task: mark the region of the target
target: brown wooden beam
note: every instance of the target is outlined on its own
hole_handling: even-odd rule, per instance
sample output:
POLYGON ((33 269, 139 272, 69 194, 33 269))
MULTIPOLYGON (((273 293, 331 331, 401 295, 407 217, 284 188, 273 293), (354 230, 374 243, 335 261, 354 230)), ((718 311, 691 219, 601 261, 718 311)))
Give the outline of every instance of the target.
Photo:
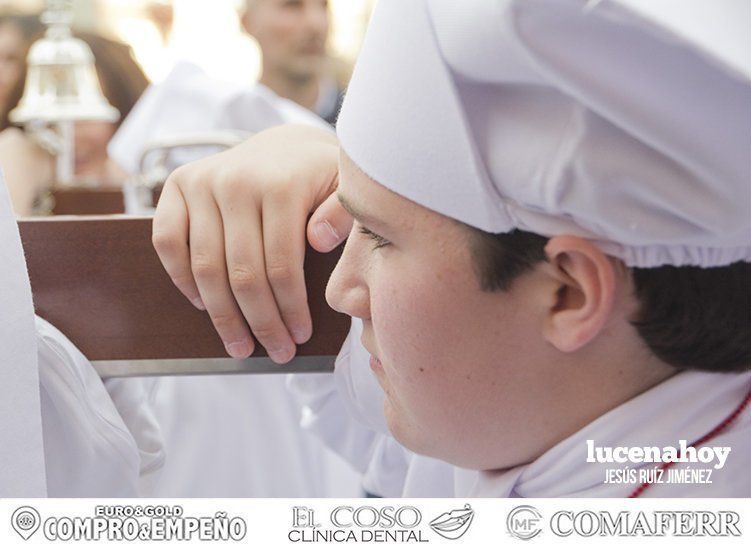
POLYGON ((99 187, 72 187, 68 188, 56 188, 51 191, 52 203, 51 214, 56 215, 93 215, 120 214, 125 212, 125 201, 122 189, 118 187, 113 188, 99 187))
MULTIPOLYGON (((19 225, 30 277, 36 312, 58 328, 91 360, 219 358, 227 356, 206 312, 197 311, 174 286, 161 265, 151 243, 151 218, 111 217, 60 217, 20 220, 19 225)), ((341 251, 324 255, 307 248, 305 274, 314 330, 311 340, 298 348, 298 356, 335 356, 342 344, 349 326, 349 318, 332 311, 325 302, 325 286, 341 251)), ((260 345, 252 357, 266 356, 260 345)))

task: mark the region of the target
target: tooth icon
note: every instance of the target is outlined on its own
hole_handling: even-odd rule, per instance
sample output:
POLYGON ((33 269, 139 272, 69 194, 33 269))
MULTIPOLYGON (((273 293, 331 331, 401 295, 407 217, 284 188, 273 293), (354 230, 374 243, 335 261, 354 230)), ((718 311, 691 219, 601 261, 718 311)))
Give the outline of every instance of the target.
POLYGON ((464 508, 450 511, 439 516, 430 522, 430 527, 438 534, 446 539, 455 540, 460 538, 466 533, 470 526, 474 517, 474 511, 467 503, 464 508))

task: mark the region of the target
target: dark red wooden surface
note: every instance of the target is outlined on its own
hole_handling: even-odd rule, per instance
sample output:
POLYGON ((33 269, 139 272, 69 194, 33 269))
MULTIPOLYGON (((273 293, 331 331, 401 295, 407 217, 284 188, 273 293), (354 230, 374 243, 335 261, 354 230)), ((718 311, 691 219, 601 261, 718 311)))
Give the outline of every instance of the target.
POLYGON ((118 214, 124 213, 125 209, 124 196, 121 188, 81 187, 72 187, 70 188, 56 188, 52 190, 53 205, 52 210, 52 215, 95 215, 118 214))
MULTIPOLYGON (((19 221, 37 314, 48 320, 70 338, 90 360, 202 358, 227 357, 206 313, 196 310, 176 289, 162 267, 151 244, 151 218, 116 217, 80 217, 32 219, 19 221)), ((298 348, 298 355, 336 355, 349 328, 349 319, 327 307, 324 296, 326 283, 340 252, 324 255, 308 248, 305 267, 309 302, 313 319, 314 333, 311 340, 298 348)), ((252 356, 266 355, 259 347, 252 356)))

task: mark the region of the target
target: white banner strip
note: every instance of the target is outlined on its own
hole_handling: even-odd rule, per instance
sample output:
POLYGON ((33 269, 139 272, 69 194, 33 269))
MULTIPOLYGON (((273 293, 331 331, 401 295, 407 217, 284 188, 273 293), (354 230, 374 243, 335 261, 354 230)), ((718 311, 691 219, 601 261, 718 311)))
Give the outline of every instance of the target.
POLYGON ((548 499, 536 500, 480 499, 351 500, 345 499, 216 499, 154 500, 45 499, 17 500, 0 500, 0 542, 7 544, 58 542, 236 542, 272 544, 323 543, 448 543, 485 544, 505 542, 575 543, 582 542, 631 542, 636 537, 654 537, 655 542, 666 543, 691 541, 744 543, 751 541, 751 499, 548 499))

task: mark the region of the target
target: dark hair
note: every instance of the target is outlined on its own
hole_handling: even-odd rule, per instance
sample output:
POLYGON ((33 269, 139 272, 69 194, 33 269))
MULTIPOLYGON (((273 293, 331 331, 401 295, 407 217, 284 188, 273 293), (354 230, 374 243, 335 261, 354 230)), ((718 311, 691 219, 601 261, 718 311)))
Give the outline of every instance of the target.
MULTIPOLYGON (((739 262, 728 266, 711 268, 665 266, 654 268, 631 268, 639 309, 631 322, 642 339, 655 355, 666 363, 680 369, 696 369, 719 372, 737 372, 751 369, 751 263, 739 262)), ((515 279, 546 259, 545 250, 548 238, 520 230, 499 234, 491 234, 472 228, 471 247, 475 269, 482 289, 488 291, 509 289, 515 279)))
MULTIPOLYGON (((110 39, 94 33, 84 32, 74 32, 75 36, 87 43, 91 49, 95 60, 96 69, 102 88, 102 92, 109 102, 120 112, 120 123, 125 118, 149 84, 147 77, 132 56, 131 48, 124 43, 110 39)), ((24 61, 22 73, 9 97, 9 101, 7 106, 0 116, 0 129, 4 129, 10 125, 8 117, 10 111, 16 107, 21 99, 24 91, 26 76, 26 65, 24 61)), ((40 34, 33 38, 40 38, 40 34)))
POLYGON ((21 33, 25 41, 30 41, 44 30, 44 26, 40 20, 39 14, 32 14, 22 13, 12 9, 8 10, 7 9, 0 12, 0 26, 7 25, 15 26, 21 33))

